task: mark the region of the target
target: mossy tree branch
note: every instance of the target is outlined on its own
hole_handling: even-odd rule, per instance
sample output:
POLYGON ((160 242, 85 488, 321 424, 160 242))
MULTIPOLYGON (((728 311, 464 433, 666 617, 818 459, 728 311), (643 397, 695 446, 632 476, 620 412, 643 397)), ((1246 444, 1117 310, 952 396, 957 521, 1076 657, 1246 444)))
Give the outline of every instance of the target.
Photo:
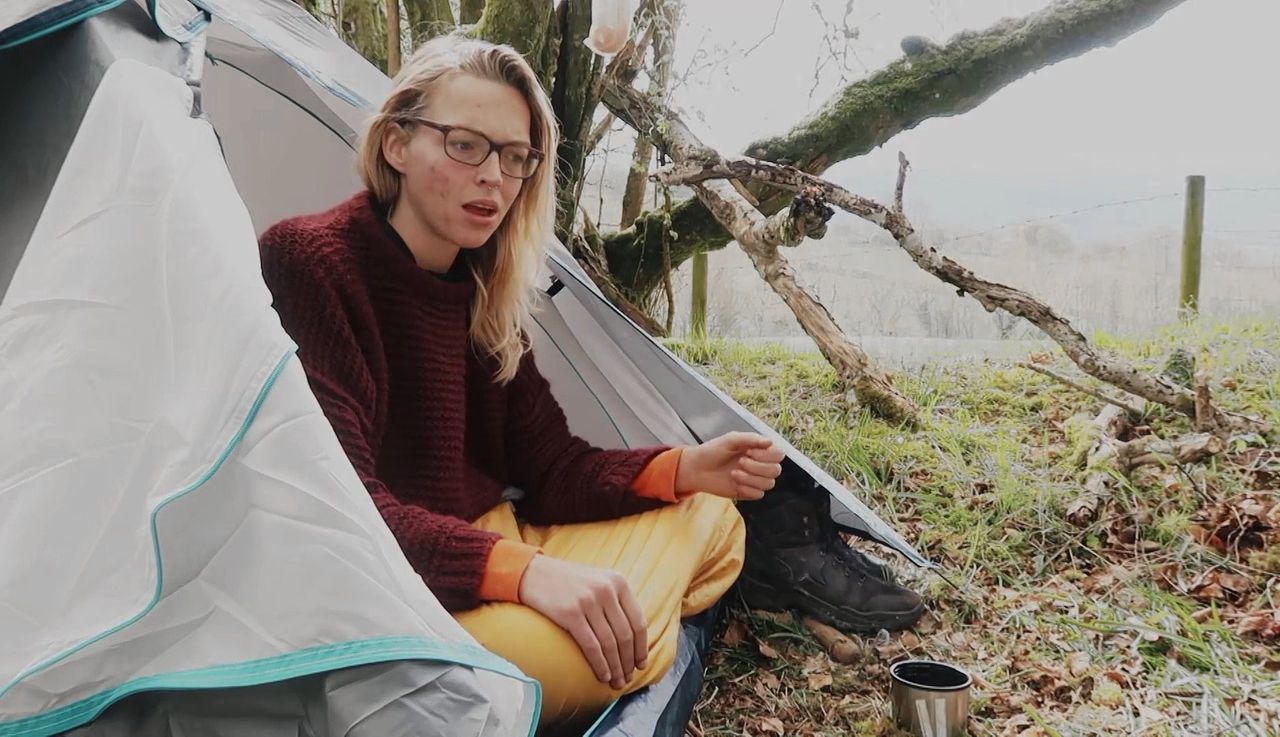
MULTIPOLYGON (((838 91, 818 111, 782 135, 761 139, 745 149, 754 159, 793 164, 810 173, 819 173, 837 162, 869 152, 901 132, 931 118, 961 114, 972 109, 1009 84, 1037 70, 1102 46, 1110 46, 1150 25, 1184 0, 1058 0, 1040 11, 1021 18, 1003 20, 983 30, 962 32, 944 44, 917 56, 902 58, 838 91)), ((639 238, 644 229, 631 228, 604 236, 604 245, 611 271, 635 298, 646 294, 662 282, 662 255, 639 238)), ((696 198, 677 205, 672 216, 672 227, 681 236, 670 257, 676 266, 694 253, 722 248, 731 237, 696 198)), ((790 198, 773 196, 762 200, 760 209, 768 215, 781 209, 790 198)))

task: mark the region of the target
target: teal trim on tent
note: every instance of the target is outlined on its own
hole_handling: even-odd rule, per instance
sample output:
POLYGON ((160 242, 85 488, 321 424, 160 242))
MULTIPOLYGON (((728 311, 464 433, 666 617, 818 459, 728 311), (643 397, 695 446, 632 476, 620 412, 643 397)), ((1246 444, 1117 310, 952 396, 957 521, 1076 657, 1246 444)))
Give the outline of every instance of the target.
POLYGON ((28 19, 6 29, 0 29, 0 50, 12 47, 34 40, 85 20, 95 15, 113 9, 126 0, 73 0, 44 10, 28 19))
POLYGON ((1 698, 23 680, 132 625, 147 615, 158 603, 163 592, 164 574, 156 517, 167 505, 199 489, 217 472, 240 443, 250 427, 267 395, 287 363, 296 352, 296 345, 292 347, 280 358, 264 382, 240 427, 210 466, 198 479, 188 486, 166 497, 151 512, 149 523, 150 534, 157 573, 153 595, 149 603, 140 611, 125 621, 45 660, 21 672, 0 690, 1 698))
POLYGON ((534 687, 535 701, 529 735, 533 737, 541 711, 541 686, 537 681, 523 674, 511 664, 488 651, 465 643, 447 642, 419 637, 383 637, 322 646, 257 660, 139 678, 52 711, 6 723, 0 723, 0 737, 48 737, 82 725, 96 718, 111 705, 128 696, 145 691, 231 688, 258 685, 373 663, 412 659, 448 662, 494 672, 522 681, 534 687))
MULTIPOLYGON (((0 723, 0 737, 44 737, 66 731, 96 718, 109 706, 127 696, 144 691, 166 689, 203 689, 259 685, 349 667, 396 660, 418 659, 450 662, 500 673, 533 684, 535 693, 534 716, 530 736, 536 728, 541 708, 541 686, 509 663, 483 648, 463 643, 444 642, 420 637, 387 637, 321 646, 253 661, 216 666, 204 669, 139 678, 56 710, 6 723, 0 723)), ((0 698, 25 679, 126 628, 145 617, 158 603, 163 592, 164 570, 156 519, 161 510, 171 503, 197 490, 209 481, 241 443, 278 378, 298 348, 295 344, 278 361, 264 381, 238 430, 206 471, 193 483, 167 497, 152 510, 149 522, 157 575, 152 599, 144 609, 123 622, 22 672, 0 691, 0 698)))

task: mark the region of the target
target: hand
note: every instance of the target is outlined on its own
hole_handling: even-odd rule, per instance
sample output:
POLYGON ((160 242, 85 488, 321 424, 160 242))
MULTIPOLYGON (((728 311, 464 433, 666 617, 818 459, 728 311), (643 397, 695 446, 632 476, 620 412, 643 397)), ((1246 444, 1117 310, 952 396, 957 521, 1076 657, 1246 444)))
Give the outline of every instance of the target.
POLYGON ((765 492, 774 487, 776 478, 780 475, 784 451, 774 447, 771 440, 759 434, 744 432, 730 432, 697 446, 686 448, 682 453, 676 476, 676 493, 700 491, 736 500, 754 500, 762 498, 765 492))
POLYGON ((523 575, 519 590, 520 601, 553 621, 572 636, 600 681, 620 690, 631 680, 635 670, 647 667, 647 626, 643 614, 624 577, 617 572, 562 560, 540 554, 533 557, 523 575))

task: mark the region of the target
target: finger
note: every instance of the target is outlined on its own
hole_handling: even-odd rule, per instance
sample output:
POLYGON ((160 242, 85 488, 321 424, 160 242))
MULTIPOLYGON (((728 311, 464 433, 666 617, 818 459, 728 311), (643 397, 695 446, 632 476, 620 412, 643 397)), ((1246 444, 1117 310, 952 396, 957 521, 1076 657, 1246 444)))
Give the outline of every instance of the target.
POLYGON ((618 646, 617 639, 602 609, 597 602, 596 606, 589 607, 586 613, 587 619, 602 651, 607 664, 607 670, 606 677, 601 680, 617 688, 623 673, 622 666, 618 656, 618 646))
POLYGON ((607 683, 611 681, 612 677, 603 649, 594 629, 584 613, 577 617, 575 621, 568 631, 578 645, 588 663, 599 681, 607 683))
POLYGON ((776 483, 775 478, 769 477, 759 476, 747 473, 739 469, 734 469, 731 473, 731 477, 738 485, 750 487, 762 491, 766 491, 773 488, 776 483))
POLYGON ((754 460, 767 463, 780 463, 785 457, 785 452, 780 448, 772 445, 767 448, 753 448, 747 451, 746 455, 754 460))
POLYGON ((620 672, 615 672, 612 684, 615 688, 622 688, 634 675, 636 659, 634 641, 634 631, 619 601, 618 596, 614 595, 607 598, 604 604, 603 611, 616 643, 616 656, 620 666, 620 672))
POLYGON ((755 449, 764 449, 769 447, 773 444, 771 440, 757 433, 743 432, 736 431, 726 434, 726 444, 731 451, 740 453, 755 449))
POLYGON ((759 489, 752 487, 739 484, 735 488, 736 499, 744 501, 755 501, 763 498, 765 494, 764 490, 759 489))
POLYGON ((632 629, 635 656, 635 662, 640 670, 647 667, 648 646, 647 635, 647 623, 642 610, 629 585, 626 585, 624 580, 624 584, 619 593, 619 603, 632 629))
POLYGON ((755 460, 743 455, 739 460, 738 466, 740 470, 752 475, 767 478, 776 478, 780 476, 782 470, 780 463, 768 463, 755 460))

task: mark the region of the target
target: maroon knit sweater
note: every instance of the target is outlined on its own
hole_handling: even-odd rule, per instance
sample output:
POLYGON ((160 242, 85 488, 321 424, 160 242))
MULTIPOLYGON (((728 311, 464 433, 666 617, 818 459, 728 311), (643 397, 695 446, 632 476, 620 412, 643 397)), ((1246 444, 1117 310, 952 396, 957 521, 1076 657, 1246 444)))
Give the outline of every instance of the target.
POLYGON ((571 434, 563 413, 527 352, 514 379, 504 386, 494 380, 497 362, 472 346, 468 333, 474 284, 470 278, 449 280, 420 268, 364 192, 326 212, 286 220, 269 228, 260 239, 263 273, 283 325, 295 341, 310 384, 345 451, 412 565, 446 608, 454 612, 479 605, 477 592, 496 534, 475 529, 469 524, 499 503, 506 485, 522 488, 527 497, 517 505, 520 516, 536 524, 574 523, 615 518, 660 506, 662 502, 638 497, 629 487, 638 474, 665 447, 604 451, 571 434))

